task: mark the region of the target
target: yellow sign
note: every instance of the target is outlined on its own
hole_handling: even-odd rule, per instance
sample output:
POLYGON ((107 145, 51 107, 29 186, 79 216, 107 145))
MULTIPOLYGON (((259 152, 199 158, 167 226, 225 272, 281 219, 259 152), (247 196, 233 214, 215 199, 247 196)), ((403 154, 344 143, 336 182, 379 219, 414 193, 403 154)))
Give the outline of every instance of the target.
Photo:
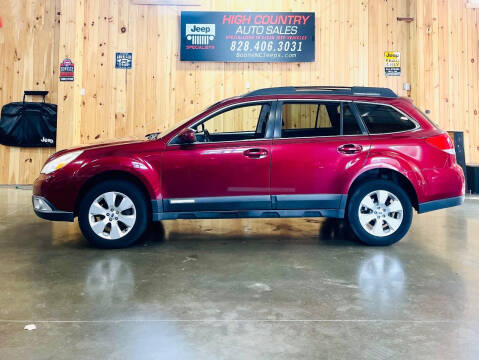
POLYGON ((400 53, 400 52, 387 51, 384 53, 385 67, 385 76, 400 76, 401 74, 400 53))

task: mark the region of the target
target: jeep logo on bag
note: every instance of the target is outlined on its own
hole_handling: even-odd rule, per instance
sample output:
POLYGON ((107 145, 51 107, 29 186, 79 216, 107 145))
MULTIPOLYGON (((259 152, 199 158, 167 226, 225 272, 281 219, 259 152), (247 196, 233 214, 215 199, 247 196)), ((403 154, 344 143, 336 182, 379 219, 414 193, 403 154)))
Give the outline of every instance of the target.
POLYGON ((214 40, 215 36, 215 24, 186 24, 186 38, 194 45, 208 45, 210 41, 214 40))
POLYGON ((40 141, 44 143, 48 143, 53 144, 54 142, 54 140, 52 139, 47 138, 43 137, 42 138, 40 141))

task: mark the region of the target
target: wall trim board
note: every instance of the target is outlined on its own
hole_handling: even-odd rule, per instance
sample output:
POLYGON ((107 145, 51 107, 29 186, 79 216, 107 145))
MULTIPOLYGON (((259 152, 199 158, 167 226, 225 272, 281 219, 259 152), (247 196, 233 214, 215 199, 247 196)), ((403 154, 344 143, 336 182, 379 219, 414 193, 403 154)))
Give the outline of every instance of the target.
POLYGON ((177 6, 200 6, 201 4, 201 0, 131 0, 132 3, 138 5, 158 5, 177 6))

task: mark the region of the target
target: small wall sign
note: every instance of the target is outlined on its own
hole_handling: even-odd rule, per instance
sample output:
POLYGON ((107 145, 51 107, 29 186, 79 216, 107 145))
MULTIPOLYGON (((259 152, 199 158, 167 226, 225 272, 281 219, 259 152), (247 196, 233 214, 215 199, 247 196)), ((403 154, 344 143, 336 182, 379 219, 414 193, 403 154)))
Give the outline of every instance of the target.
POLYGON ((69 58, 65 58, 61 64, 60 65, 60 81, 74 81, 74 64, 69 58))
POLYGON ((117 52, 116 55, 115 69, 131 69, 132 67, 132 54, 130 51, 129 53, 125 52, 117 52))
POLYGON ((387 51, 384 53, 385 67, 385 76, 400 76, 401 74, 400 52, 387 51))

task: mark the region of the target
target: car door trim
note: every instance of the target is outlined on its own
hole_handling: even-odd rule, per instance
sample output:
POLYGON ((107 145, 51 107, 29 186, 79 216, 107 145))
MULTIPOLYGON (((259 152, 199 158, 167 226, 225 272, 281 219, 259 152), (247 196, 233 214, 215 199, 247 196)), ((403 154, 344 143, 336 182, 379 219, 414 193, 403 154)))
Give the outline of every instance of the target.
POLYGON ((154 212, 172 212, 195 211, 220 211, 243 210, 297 210, 302 209, 306 210, 323 209, 334 209, 345 210, 347 195, 343 194, 278 194, 276 195, 260 195, 205 197, 177 198, 168 198, 161 200, 153 200, 153 206, 154 212))
POLYGON ((243 196, 238 196, 201 197, 189 198, 167 198, 163 199, 163 212, 196 211, 217 211, 240 210, 267 210, 271 209, 271 195, 249 195, 243 196))
POLYGON ((342 200, 345 195, 341 194, 283 194, 279 195, 271 195, 276 199, 272 201, 275 205, 274 209, 286 210, 295 209, 338 209, 342 206, 343 202, 342 200))
POLYGON ((241 218, 270 218, 325 217, 344 218, 345 210, 348 196, 345 194, 325 194, 321 195, 311 194, 301 194, 303 195, 242 196, 220 197, 208 197, 200 198, 153 200, 152 205, 153 212, 152 217, 154 221, 180 219, 218 219, 241 218), (191 202, 179 204, 172 204, 171 200, 195 200, 195 203, 191 202), (262 202, 268 208, 262 209, 257 207, 257 203, 262 202), (209 206, 218 207, 218 210, 202 210, 204 209, 213 208, 209 206), (280 200, 285 202, 278 204, 278 196, 280 200), (284 209, 277 206, 286 207, 290 208, 284 209), (166 204, 169 210, 163 207, 166 204), (299 208, 299 206, 304 206, 307 208, 299 208), (252 201, 256 203, 251 206, 252 201))

